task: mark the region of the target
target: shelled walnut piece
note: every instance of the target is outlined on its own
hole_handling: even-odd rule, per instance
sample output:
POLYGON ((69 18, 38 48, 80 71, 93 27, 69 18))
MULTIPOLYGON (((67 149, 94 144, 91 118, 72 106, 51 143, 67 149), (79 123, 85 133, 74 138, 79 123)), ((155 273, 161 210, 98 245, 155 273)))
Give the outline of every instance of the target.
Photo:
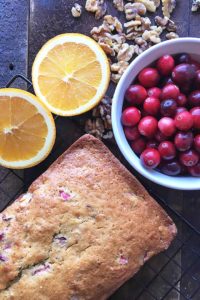
POLYGON ((113 2, 114 6, 118 9, 116 10, 123 12, 124 10, 124 1, 122 0, 113 0, 113 2))
POLYGON ((82 12, 82 6, 80 4, 76 3, 75 3, 71 10, 72 16, 75 18, 79 18, 81 16, 82 12))
POLYGON ((163 5, 162 7, 163 15, 166 17, 170 18, 171 14, 174 10, 176 6, 176 0, 162 0, 162 5, 163 5))
POLYGON ((167 17, 161 18, 163 17, 157 16, 155 18, 155 23, 159 26, 160 26, 170 32, 175 32, 177 31, 177 27, 175 23, 167 17))
POLYGON ((135 0, 137 1, 133 1, 131 2, 136 2, 144 4, 146 8, 149 12, 155 12, 158 4, 158 1, 154 0, 156 1, 152 0, 135 0))
POLYGON ((128 68, 129 64, 127 61, 119 61, 116 63, 111 64, 111 80, 115 83, 117 83, 120 79, 123 74, 126 70, 128 68))
POLYGON ((107 6, 106 2, 103 0, 86 0, 85 9, 90 12, 95 13, 95 17, 96 19, 100 19, 102 17, 106 14, 107 6))
POLYGON ((170 32, 166 34, 166 37, 168 40, 173 39, 179 38, 179 35, 177 33, 173 32, 170 32))
POLYGON ((146 14, 147 10, 145 5, 141 3, 135 2, 137 3, 129 3, 131 2, 127 3, 124 7, 124 10, 126 17, 127 20, 131 20, 135 18, 137 15, 144 16, 146 14))
POLYGON ((134 46, 132 45, 127 44, 129 43, 124 43, 119 50, 118 54, 117 55, 117 59, 119 62, 122 61, 127 62, 125 61, 129 62, 132 57, 134 53, 134 46))
POLYGON ((200 0, 193 0, 192 5, 192 10, 191 8, 192 12, 195 12, 200 9, 200 0))
POLYGON ((87 120, 85 124, 85 132, 91 134, 100 139, 112 139, 113 137, 112 127, 111 120, 111 108, 112 100, 109 96, 105 96, 97 107, 94 108, 92 112, 92 118, 87 120))
POLYGON ((145 30, 145 31, 142 36, 143 39, 148 42, 152 42, 153 44, 157 44, 161 42, 161 40, 160 36, 163 30, 162 27, 152 26, 151 26, 150 30, 145 30))

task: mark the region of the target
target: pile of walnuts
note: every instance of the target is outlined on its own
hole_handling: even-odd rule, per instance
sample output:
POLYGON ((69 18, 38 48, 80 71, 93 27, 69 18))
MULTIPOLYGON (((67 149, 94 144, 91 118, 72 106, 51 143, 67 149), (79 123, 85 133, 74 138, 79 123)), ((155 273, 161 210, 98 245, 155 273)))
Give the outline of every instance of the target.
MULTIPOLYGON (((171 39, 178 38, 177 28, 174 22, 170 20, 170 16, 176 6, 176 0, 120 0, 112 0, 114 7, 123 14, 126 20, 123 24, 117 17, 107 14, 107 5, 106 0, 86 0, 85 9, 89 12, 93 13, 96 19, 102 19, 102 24, 99 26, 91 29, 91 37, 100 45, 107 55, 109 59, 111 71, 111 79, 114 83, 118 82, 132 60, 138 55, 150 47, 161 42, 161 35, 167 39, 171 39), (153 22, 147 15, 148 12, 155 13, 162 4, 163 17, 155 15, 153 22)), ((108 101, 108 98, 104 98, 98 107, 93 110, 91 119, 87 120, 85 127, 85 131, 92 134, 101 139, 108 139, 113 138, 110 114, 111 110, 108 106, 111 108, 111 101, 108 101), (105 109, 106 111, 106 121, 104 114, 100 113, 105 109)), ((72 9, 72 15, 75 17, 80 17, 82 13, 82 8, 77 2, 72 9)))
POLYGON ((111 80, 116 83, 117 83, 133 58, 141 53, 153 45, 161 42, 161 35, 164 31, 167 39, 177 38, 178 36, 176 32, 177 29, 173 21, 170 20, 170 16, 176 5, 176 0, 162 0, 162 9, 164 17, 155 16, 155 22, 153 22, 146 16, 147 12, 156 12, 157 8, 161 5, 160 0, 133 0, 126 3, 122 0, 113 0, 113 5, 121 12, 125 14, 126 21, 123 25, 118 18, 110 15, 106 15, 106 2, 103 0, 86 0, 86 10, 95 13, 95 17, 99 19, 99 15, 103 16, 104 15, 102 24, 98 27, 94 27, 91 31, 91 35, 99 44, 110 58, 111 70, 111 80))

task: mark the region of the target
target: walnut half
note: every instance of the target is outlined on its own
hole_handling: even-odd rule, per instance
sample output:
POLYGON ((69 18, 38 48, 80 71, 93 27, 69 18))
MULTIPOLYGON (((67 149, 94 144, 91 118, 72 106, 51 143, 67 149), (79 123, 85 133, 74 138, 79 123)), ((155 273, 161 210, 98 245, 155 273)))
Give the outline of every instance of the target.
POLYGON ((166 34, 166 37, 168 40, 173 39, 179 38, 179 35, 177 33, 173 32, 170 32, 166 34))
POLYGON ((77 3, 75 3, 71 10, 72 16, 75 18, 79 18, 81 16, 82 12, 82 6, 77 3))
POLYGON ((104 0, 86 0, 85 9, 90 12, 95 13, 95 18, 98 19, 99 19, 105 15, 107 8, 107 6, 104 0))
POLYGON ((192 10, 191 8, 192 12, 196 12, 199 8, 200 10, 200 0, 193 0, 192 5, 192 10))
POLYGON ((117 10, 122 12, 123 10, 124 12, 124 1, 122 0, 113 0, 113 2, 114 6, 118 9, 117 10))
POLYGON ((171 31, 175 32, 177 31, 177 27, 175 23, 167 17, 161 18, 163 17, 157 16, 155 18, 155 22, 157 25, 167 29, 167 31, 171 32, 171 31))
POLYGON ((132 45, 127 44, 129 43, 125 43, 123 44, 122 44, 121 48, 118 53, 117 58, 118 61, 128 61, 126 62, 130 61, 133 56, 134 52, 134 46, 132 45))
POLYGON ((126 61, 120 61, 116 63, 113 63, 111 66, 111 70, 112 74, 111 75, 111 79, 114 83, 118 83, 118 82, 123 74, 128 67, 129 65, 130 64, 126 61))
POLYGON ((170 18, 171 13, 172 13, 176 6, 176 0, 162 0, 162 5, 163 5, 162 7, 163 15, 166 17, 170 18))
POLYGON ((137 0, 133 1, 136 2, 144 4, 146 8, 149 12, 155 12, 156 10, 156 6, 154 1, 148 0, 137 0))
POLYGON ((147 10, 145 5, 141 3, 137 3, 139 2, 135 3, 127 3, 125 6, 125 12, 126 18, 127 20, 131 20, 135 18, 138 15, 142 16, 145 15, 147 10))

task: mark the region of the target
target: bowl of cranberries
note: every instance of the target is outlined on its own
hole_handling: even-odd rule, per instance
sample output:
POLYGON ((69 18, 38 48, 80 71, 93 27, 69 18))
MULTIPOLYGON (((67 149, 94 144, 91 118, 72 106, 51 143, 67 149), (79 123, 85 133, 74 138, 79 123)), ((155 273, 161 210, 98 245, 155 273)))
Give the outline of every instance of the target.
POLYGON ((130 164, 141 174, 151 180, 159 184, 172 188, 186 190, 200 189, 200 50, 200 39, 192 38, 183 38, 175 40, 164 42, 149 49, 134 60, 125 73, 119 83, 116 89, 113 101, 112 112, 112 121, 115 138, 121 151, 130 164))

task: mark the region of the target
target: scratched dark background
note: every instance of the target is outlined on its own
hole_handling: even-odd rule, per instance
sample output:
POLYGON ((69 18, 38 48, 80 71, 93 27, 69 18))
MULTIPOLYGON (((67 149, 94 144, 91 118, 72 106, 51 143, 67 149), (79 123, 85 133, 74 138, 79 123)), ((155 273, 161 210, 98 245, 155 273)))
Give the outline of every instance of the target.
MULTIPOLYGON (((157 199, 173 218, 180 230, 177 238, 168 251, 154 258, 142 268, 140 272, 111 297, 112 300, 149 300, 166 299, 170 300, 181 299, 187 299, 200 300, 200 294, 200 220, 199 216, 200 208, 200 192, 188 192, 176 191, 161 187, 140 177, 135 171, 131 170, 153 194, 157 194, 157 199)), ((86 12, 78 19, 74 19, 71 14, 71 8, 75 2, 84 5, 85 0, 0 0, 0 86, 3 87, 15 74, 22 74, 31 80, 31 66, 37 52, 48 39, 58 34, 66 32, 78 32, 89 34, 92 27, 98 25, 101 21, 95 21, 94 16, 86 12)), ((0 168, 0 209, 4 208, 9 201, 13 199, 25 189, 40 174, 75 140, 84 133, 82 124, 87 115, 74 118, 57 118, 57 125, 58 134, 56 144, 52 153, 46 161, 36 167, 26 171, 13 171, 0 168)), ((192 0, 178 0, 176 10, 172 17, 178 26, 178 32, 180 36, 200 37, 200 13, 190 13, 192 0)), ((115 144, 107 144, 113 153, 126 165, 115 144)), ((121 18, 121 14, 113 8, 112 1, 108 0, 108 12, 121 18)), ((26 88, 25 82, 21 80, 14 83, 16 87, 26 88)), ((108 92, 111 96, 115 87, 111 86, 108 92)))

